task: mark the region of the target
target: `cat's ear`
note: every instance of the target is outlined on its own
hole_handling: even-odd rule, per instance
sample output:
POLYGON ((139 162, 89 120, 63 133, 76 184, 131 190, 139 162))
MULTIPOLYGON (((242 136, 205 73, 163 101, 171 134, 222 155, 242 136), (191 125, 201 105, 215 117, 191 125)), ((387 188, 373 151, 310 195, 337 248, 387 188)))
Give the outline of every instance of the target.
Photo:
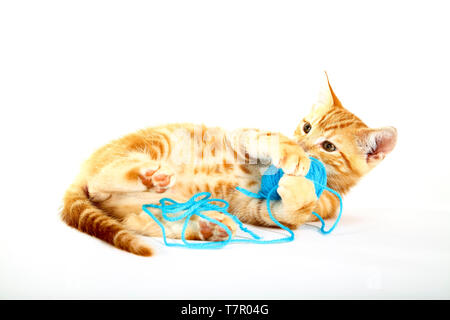
POLYGON ((324 72, 324 73, 321 80, 321 84, 316 104, 313 106, 316 108, 323 108, 342 107, 341 103, 335 94, 330 84, 328 76, 326 72, 324 72))
POLYGON ((385 158, 385 156, 391 152, 394 148, 396 144, 397 138, 397 132, 396 128, 392 127, 381 127, 383 128, 373 129, 368 128, 366 129, 362 129, 358 134, 358 144, 366 158, 367 163, 370 165, 375 165, 385 158))

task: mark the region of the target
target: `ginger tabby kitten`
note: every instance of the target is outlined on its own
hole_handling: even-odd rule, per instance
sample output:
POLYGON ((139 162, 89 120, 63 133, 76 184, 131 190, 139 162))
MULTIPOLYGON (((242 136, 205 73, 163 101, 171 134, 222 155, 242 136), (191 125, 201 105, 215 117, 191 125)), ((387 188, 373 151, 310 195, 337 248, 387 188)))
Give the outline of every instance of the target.
MULTIPOLYGON (((280 181, 278 191, 282 200, 271 202, 271 209, 276 219, 290 228, 295 228, 306 222, 315 221, 314 210, 325 219, 335 216, 339 203, 335 196, 326 191, 317 199, 312 182, 303 176, 309 171, 310 155, 322 161, 326 166, 329 187, 344 195, 365 174, 377 165, 395 147, 397 135, 396 129, 392 127, 370 129, 358 118, 343 107, 331 87, 326 77, 317 102, 310 113, 300 122, 291 139, 279 133, 250 129, 243 129, 227 132, 222 129, 190 124, 174 124, 144 129, 115 140, 96 151, 84 164, 78 177, 66 192, 61 217, 68 225, 129 252, 144 256, 152 256, 152 249, 137 237, 138 234, 148 236, 162 236, 160 228, 142 209, 143 204, 158 203, 160 198, 169 197, 179 202, 185 202, 198 192, 211 192, 213 197, 224 199, 230 203, 229 212, 237 216, 242 222, 263 226, 275 226, 268 214, 265 200, 247 197, 234 188, 240 186, 255 193, 259 191, 261 177, 267 167, 272 164, 283 169, 285 174, 280 181)), ((192 217, 186 232, 186 239, 216 241, 224 240, 229 236, 222 228, 198 217, 192 217)), ((224 223, 234 233, 237 227, 232 220, 219 212, 210 211, 205 214, 224 223)), ((167 237, 181 238, 182 223, 165 223, 167 237)))

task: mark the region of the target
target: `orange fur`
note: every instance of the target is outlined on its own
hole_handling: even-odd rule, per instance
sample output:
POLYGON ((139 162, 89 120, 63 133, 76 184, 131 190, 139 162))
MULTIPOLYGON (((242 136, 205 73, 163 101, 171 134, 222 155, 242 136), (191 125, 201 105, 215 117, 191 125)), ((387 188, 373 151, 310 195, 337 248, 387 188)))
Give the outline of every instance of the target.
MULTIPOLYGON (((236 215, 241 221, 257 225, 275 226, 268 214, 264 200, 250 198, 235 190, 236 185, 243 186, 255 192, 259 189, 261 174, 268 165, 273 164, 283 169, 286 173, 280 181, 278 192, 283 200, 272 202, 271 209, 277 219, 287 226, 294 228, 308 221, 314 220, 313 210, 325 218, 333 217, 339 203, 332 194, 325 192, 320 199, 316 198, 313 184, 304 177, 309 168, 309 155, 319 159, 326 165, 329 186, 344 195, 360 178, 374 167, 395 147, 396 131, 393 127, 370 129, 357 117, 343 107, 327 80, 313 109, 299 124, 292 139, 275 132, 267 132, 255 129, 244 129, 228 132, 222 129, 190 124, 174 124, 144 129, 115 140, 99 149, 85 162, 79 175, 65 195, 61 218, 69 225, 122 249, 138 255, 147 256, 152 254, 152 249, 135 235, 162 236, 159 227, 141 209, 143 203, 156 203, 164 195, 178 201, 185 201, 199 191, 212 192, 214 197, 222 198, 230 202, 230 212, 236 215), (310 127, 309 131, 304 129, 306 122, 310 127)), ((187 239, 221 241, 228 236, 224 231, 196 217, 188 224, 187 239)), ((234 222, 219 212, 208 212, 207 214, 221 220, 235 232, 234 222)), ((180 238, 182 224, 168 225, 168 237, 180 238)))

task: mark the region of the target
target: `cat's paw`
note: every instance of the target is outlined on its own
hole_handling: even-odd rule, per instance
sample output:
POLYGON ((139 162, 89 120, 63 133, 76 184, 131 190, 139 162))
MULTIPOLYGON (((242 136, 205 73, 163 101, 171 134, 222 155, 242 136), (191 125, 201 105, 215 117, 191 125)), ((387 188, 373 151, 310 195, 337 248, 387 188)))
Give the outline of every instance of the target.
POLYGON ((282 169, 285 174, 297 176, 304 176, 308 173, 310 166, 310 160, 308 156, 301 147, 294 143, 287 143, 282 145, 281 143, 279 153, 273 159, 273 164, 277 167, 282 169))
POLYGON ((315 191, 314 183, 310 180, 304 177, 300 176, 292 176, 284 175, 279 182, 279 186, 277 191, 281 198, 285 207, 291 210, 296 211, 310 204, 314 204, 318 201, 315 191))
POLYGON ((152 166, 140 169, 139 177, 143 185, 144 185, 149 189, 153 190, 159 193, 163 193, 173 186, 175 182, 175 174, 171 168, 158 165, 154 165, 156 166, 152 166))
MULTIPOLYGON (((228 240, 229 236, 226 230, 217 224, 203 219, 198 220, 198 235, 200 240, 211 241, 221 241, 228 240)), ((237 229, 236 223, 229 217, 221 213, 217 212, 210 212, 206 214, 209 217, 219 221, 227 227, 231 232, 233 236, 237 229)))

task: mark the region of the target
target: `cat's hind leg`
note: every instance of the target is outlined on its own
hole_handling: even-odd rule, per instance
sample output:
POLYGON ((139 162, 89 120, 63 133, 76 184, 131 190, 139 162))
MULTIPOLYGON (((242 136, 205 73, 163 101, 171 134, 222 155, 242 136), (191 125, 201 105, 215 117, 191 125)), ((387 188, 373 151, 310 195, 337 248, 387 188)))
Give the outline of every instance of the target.
MULTIPOLYGON (((226 230, 219 225, 215 223, 199 217, 196 220, 196 233, 198 237, 197 240, 218 241, 222 241, 228 239, 229 235, 226 230)), ((202 214, 207 216, 224 224, 228 228, 232 235, 234 235, 237 229, 237 225, 231 218, 220 212, 216 211, 207 211, 202 214)))
MULTIPOLYGON (((189 221, 185 233, 185 239, 190 240, 217 241, 222 241, 228 239, 229 235, 226 230, 216 223, 209 221, 198 216, 193 216, 189 221)), ((159 225, 146 213, 143 211, 138 214, 130 214, 123 220, 123 224, 129 229, 146 236, 161 237, 162 235, 162 231, 159 225)), ((165 232, 167 238, 181 239, 185 219, 173 222, 165 221, 159 213, 154 213, 156 217, 163 224, 165 232)), ((235 234, 237 227, 236 223, 229 217, 222 213, 217 211, 206 211, 201 213, 220 222, 226 226, 230 230, 232 235, 235 234)))
POLYGON ((87 185, 87 191, 91 200, 98 202, 106 200, 115 192, 133 192, 154 191, 160 193, 164 192, 174 185, 176 179, 174 170, 162 161, 158 160, 152 160, 147 154, 138 152, 131 152, 127 155, 116 159, 102 168, 102 169, 89 179, 87 185))
POLYGON ((150 189, 154 188, 157 193, 162 193, 166 191, 174 185, 176 179, 173 170, 168 166, 160 163, 160 164, 155 163, 150 166, 145 166, 139 169, 134 169, 141 181, 146 187, 150 189))

